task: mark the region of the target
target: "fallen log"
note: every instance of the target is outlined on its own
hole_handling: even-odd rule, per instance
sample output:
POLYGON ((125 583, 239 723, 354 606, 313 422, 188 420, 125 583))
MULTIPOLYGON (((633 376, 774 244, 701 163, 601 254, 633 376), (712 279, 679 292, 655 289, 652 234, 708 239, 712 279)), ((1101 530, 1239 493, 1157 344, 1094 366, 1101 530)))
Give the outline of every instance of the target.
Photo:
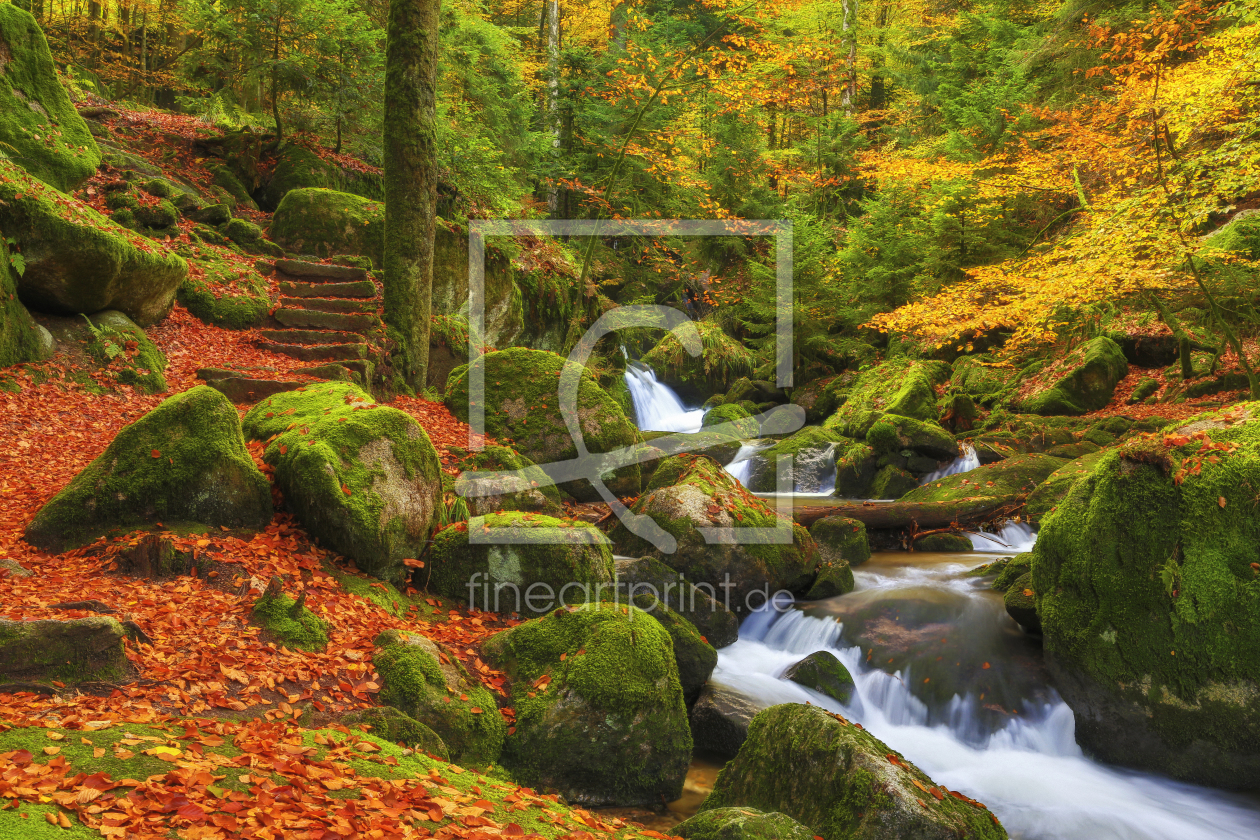
POLYGON ((820 519, 830 516, 843 516, 863 522, 868 529, 921 531, 957 525, 980 525, 999 519, 1009 518, 1022 503, 1022 497, 975 497, 958 500, 931 502, 855 502, 826 506, 799 507, 793 513, 797 523, 808 528, 820 519))

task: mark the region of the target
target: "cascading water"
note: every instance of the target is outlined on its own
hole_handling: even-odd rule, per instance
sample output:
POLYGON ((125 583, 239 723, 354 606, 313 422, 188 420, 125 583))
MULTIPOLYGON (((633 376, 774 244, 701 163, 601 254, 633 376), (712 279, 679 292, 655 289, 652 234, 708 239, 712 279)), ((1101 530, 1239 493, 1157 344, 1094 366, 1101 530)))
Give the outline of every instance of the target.
POLYGON ((773 441, 754 440, 743 444, 730 462, 725 466, 725 470, 742 485, 746 485, 749 481, 754 455, 759 451, 773 445, 773 441))
POLYGON ((945 477, 968 472, 982 466, 975 448, 968 444, 963 444, 963 451, 954 461, 943 467, 926 475, 920 482, 921 486, 945 477))
POLYGON ((901 752, 940 783, 984 801, 1002 821, 1012 837, 1029 840, 1239 840, 1260 836, 1260 804, 1250 799, 1099 764, 1085 757, 1074 741, 1074 714, 1047 685, 1039 651, 1006 617, 1000 599, 979 580, 962 576, 967 567, 951 555, 877 555, 855 573, 859 587, 851 594, 783 612, 754 613, 744 621, 738 642, 721 650, 712 681, 735 688, 761 704, 807 701, 846 715, 901 752), (779 677, 788 666, 818 649, 835 654, 854 675, 857 691, 848 707, 779 677), (958 670, 951 697, 931 688, 951 666, 958 670), (896 660, 892 665, 873 661, 876 654, 896 660), (966 670, 979 662, 978 678, 966 670))
POLYGON ((686 409, 673 390, 658 381, 654 370, 630 363, 625 370, 625 380, 632 399, 639 428, 643 431, 694 433, 700 431, 705 409, 686 409))
POLYGON ((1036 541, 1037 535, 1028 524, 1008 520, 996 534, 984 535, 972 533, 968 535, 975 552, 1013 554, 1031 551, 1036 541))

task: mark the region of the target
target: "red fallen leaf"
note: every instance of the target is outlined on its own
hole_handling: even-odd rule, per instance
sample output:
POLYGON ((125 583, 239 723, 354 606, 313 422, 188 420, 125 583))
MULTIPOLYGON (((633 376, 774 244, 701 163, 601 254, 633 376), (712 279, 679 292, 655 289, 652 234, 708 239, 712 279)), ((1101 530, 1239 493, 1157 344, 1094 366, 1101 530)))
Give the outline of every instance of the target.
POLYGON ((473 706, 470 710, 471 713, 476 714, 482 714, 483 710, 481 708, 473 706))
POLYGON ((504 836, 521 837, 525 835, 524 830, 518 824, 510 823, 504 827, 503 832, 504 836))
POLYGON ((343 484, 341 489, 344 494, 351 497, 352 493, 350 489, 349 489, 347 485, 343 484))
POLYGON ((161 457, 160 451, 154 448, 151 452, 151 458, 157 459, 161 457))
POLYGON ((1218 504, 1222 509, 1226 507, 1228 501, 1222 496, 1218 498, 1218 504))
POLYGON ((424 568, 424 561, 408 558, 402 561, 405 566, 413 568, 424 568))

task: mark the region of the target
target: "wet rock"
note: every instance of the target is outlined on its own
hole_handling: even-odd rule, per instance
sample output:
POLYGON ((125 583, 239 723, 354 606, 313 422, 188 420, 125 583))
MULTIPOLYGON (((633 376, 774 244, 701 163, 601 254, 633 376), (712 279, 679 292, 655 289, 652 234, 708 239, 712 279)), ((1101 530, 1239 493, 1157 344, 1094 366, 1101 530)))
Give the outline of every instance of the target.
POLYGON ((625 598, 640 594, 648 594, 665 602, 668 607, 694 625, 708 644, 719 649, 735 642, 738 637, 739 619, 720 599, 721 593, 710 585, 696 586, 682 574, 655 557, 615 559, 615 572, 618 584, 618 592, 625 598))
POLYGON ((344 254, 366 256, 378 268, 382 265, 384 242, 384 203, 329 189, 317 188, 299 188, 286 192, 275 211, 269 230, 272 240, 290 252, 325 257, 344 254))
POLYGON ((784 440, 756 453, 752 458, 749 472, 748 489, 754 492, 774 492, 777 488, 776 480, 777 458, 781 456, 789 456, 794 490, 811 493, 823 491, 832 481, 836 469, 835 454, 840 443, 846 439, 836 432, 817 427, 805 427, 784 440))
POLYGON ((805 687, 826 695, 846 706, 853 697, 856 687, 852 676, 842 663, 832 654, 826 651, 818 651, 791 666, 784 672, 783 677, 805 687))
POLYGON ((1041 624, 1037 614, 1035 594, 1031 572, 1027 572, 1013 583, 1006 591, 1004 597, 1004 604, 1007 612, 1014 621, 1027 632, 1033 635, 1041 635, 1041 624))
POLYGON ((900 499, 918 487, 918 481, 914 476, 905 470, 890 464, 880 469, 875 475, 868 491, 872 499, 900 499))
POLYGON ((722 771, 711 795, 701 804, 702 813, 724 808, 745 807, 785 814, 824 838, 860 838, 864 840, 955 840, 962 837, 990 840, 1008 837, 998 820, 974 801, 953 795, 878 739, 847 721, 816 706, 782 704, 759 713, 750 725, 748 737, 736 758, 722 771))
POLYGON ((749 725, 756 714, 766 706, 732 687, 710 682, 705 686, 690 713, 690 725, 697 752, 710 753, 725 760, 734 758, 747 737, 749 725))

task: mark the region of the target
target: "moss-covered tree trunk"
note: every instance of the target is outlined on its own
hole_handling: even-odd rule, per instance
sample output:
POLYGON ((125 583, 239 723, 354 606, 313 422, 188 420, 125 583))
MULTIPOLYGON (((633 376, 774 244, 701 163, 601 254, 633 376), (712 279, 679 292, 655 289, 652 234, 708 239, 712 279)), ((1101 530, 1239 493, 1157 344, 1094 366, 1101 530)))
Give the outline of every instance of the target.
POLYGON ((386 328, 395 345, 392 360, 396 382, 418 390, 425 387, 428 357, 432 283, 432 266, 437 179, 435 110, 440 0, 391 0, 388 17, 384 123, 385 151, 385 240, 383 257, 386 328))

